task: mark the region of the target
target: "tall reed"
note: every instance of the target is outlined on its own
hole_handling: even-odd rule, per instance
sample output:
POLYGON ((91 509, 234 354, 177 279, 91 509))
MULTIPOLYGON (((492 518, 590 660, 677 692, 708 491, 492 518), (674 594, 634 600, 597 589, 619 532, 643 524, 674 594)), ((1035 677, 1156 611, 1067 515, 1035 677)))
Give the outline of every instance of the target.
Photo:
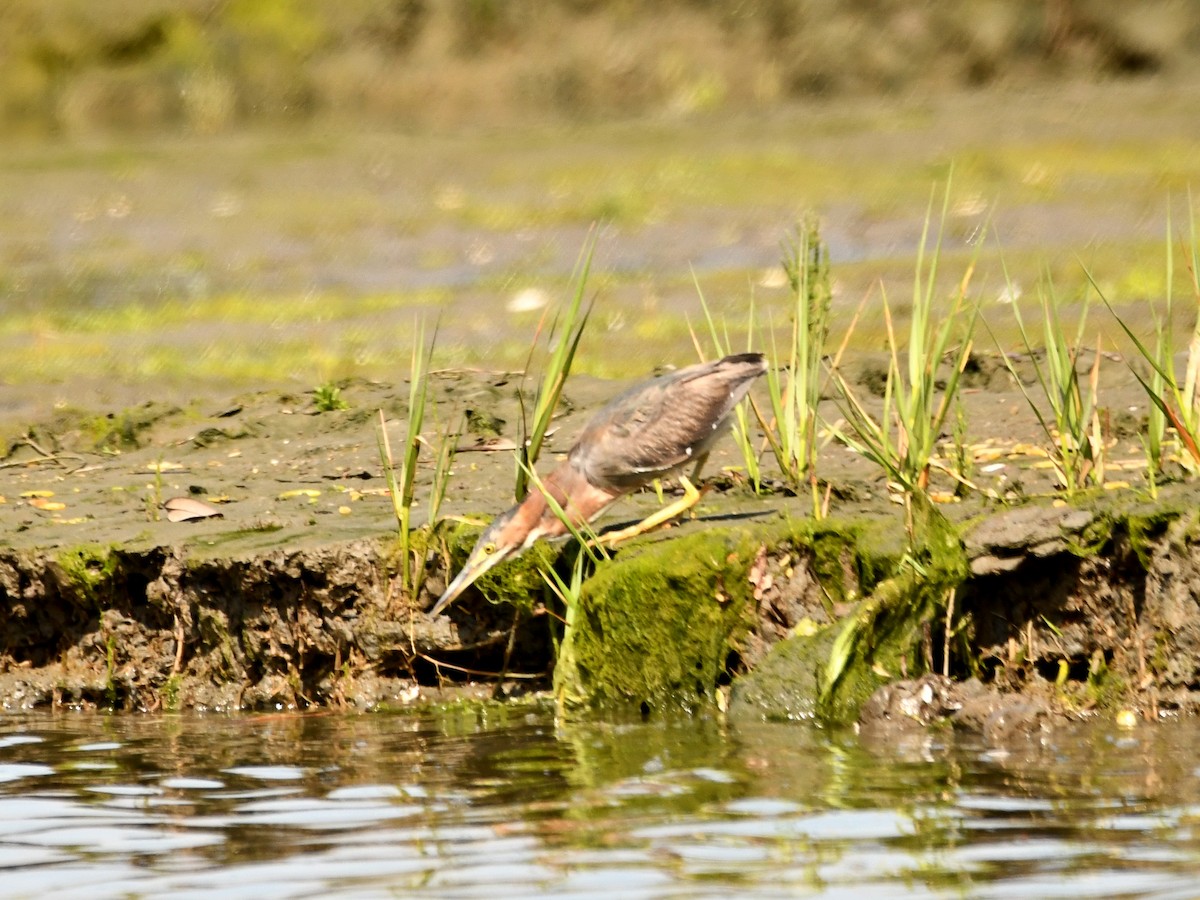
MULTIPOLYGON (((781 368, 769 368, 766 375, 773 422, 762 424, 774 457, 787 482, 797 490, 810 489, 814 517, 821 517, 822 507, 817 477, 818 411, 823 380, 822 372, 829 330, 832 295, 830 284, 828 251, 821 239, 817 220, 809 217, 786 245, 783 263, 793 294, 790 341, 787 350, 787 364, 781 368)), ((772 333, 772 352, 774 359, 780 360, 779 352, 772 333)))
POLYGON ((427 347, 425 343, 425 325, 423 319, 415 324, 413 346, 410 365, 410 386, 404 454, 398 469, 395 463, 388 436, 383 411, 379 411, 378 443, 384 475, 398 526, 401 561, 401 584, 404 591, 412 597, 418 591, 424 568, 413 556, 412 508, 414 499, 417 470, 422 442, 420 433, 423 426, 428 394, 428 377, 430 362, 436 341, 436 329, 427 347))
POLYGON ((959 283, 949 310, 939 310, 935 301, 935 286, 950 194, 948 184, 942 206, 938 237, 930 253, 929 236, 933 212, 932 195, 918 250, 908 342, 902 354, 886 292, 882 300, 890 356, 882 413, 878 418, 871 414, 836 365, 832 373, 841 399, 840 406, 851 430, 836 426, 833 433, 846 445, 880 466, 905 498, 928 489, 931 463, 948 414, 956 400, 961 376, 971 352, 979 305, 967 303, 967 293, 979 247, 959 283), (939 378, 939 366, 948 355, 951 365, 943 383, 939 378), (954 347, 951 340, 957 335, 959 343, 954 347))
MULTIPOLYGON (((1018 299, 1013 299, 1012 308, 1026 356, 1030 359, 1041 396, 1049 410, 1048 416, 1026 387, 1011 357, 1000 347, 1001 357, 1046 436, 1049 446, 1049 458, 1061 486, 1068 497, 1087 487, 1103 485, 1104 476, 1104 441, 1097 408, 1099 370, 1101 355, 1098 337, 1094 361, 1084 388, 1079 371, 1079 358, 1087 324, 1089 295, 1084 296, 1083 305, 1074 335, 1067 335, 1060 316, 1062 301, 1047 274, 1038 288, 1042 326, 1040 343, 1030 336, 1018 299), (1039 346, 1045 358, 1039 361, 1039 346)), ((1016 297, 1010 282, 1009 293, 1016 297)))
POLYGON ((1188 346, 1183 381, 1179 381, 1174 365, 1172 331, 1172 289, 1174 270, 1171 228, 1168 217, 1166 308, 1162 319, 1155 318, 1156 341, 1153 350, 1147 347, 1116 312, 1090 273, 1085 273, 1108 309, 1151 369, 1149 380, 1132 370, 1152 403, 1147 439, 1151 465, 1160 469, 1162 464, 1161 440, 1167 421, 1172 425, 1179 448, 1178 458, 1187 473, 1193 477, 1200 474, 1200 347, 1200 242, 1189 192, 1190 227, 1185 262, 1191 283, 1195 318, 1188 346))
MULTIPOLYGON (((532 428, 528 425, 522 412, 522 438, 517 457, 515 497, 519 502, 528 492, 529 473, 539 457, 542 445, 556 411, 563 387, 568 376, 581 338, 591 313, 591 305, 584 311, 583 301, 595 247, 596 234, 594 229, 589 235, 573 273, 574 292, 565 309, 556 316, 551 326, 548 339, 553 346, 534 403, 532 428)), ((528 372, 545 321, 544 316, 535 333, 526 367, 528 372)))

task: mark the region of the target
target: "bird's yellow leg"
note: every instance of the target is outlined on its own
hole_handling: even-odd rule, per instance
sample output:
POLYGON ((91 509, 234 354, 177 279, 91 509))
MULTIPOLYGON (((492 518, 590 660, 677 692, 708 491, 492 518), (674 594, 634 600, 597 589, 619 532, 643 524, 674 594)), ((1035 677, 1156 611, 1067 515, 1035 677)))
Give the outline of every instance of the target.
POLYGON ((686 476, 680 476, 679 483, 684 492, 684 496, 660 509, 640 522, 626 528, 613 532, 608 532, 598 537, 595 542, 610 546, 648 531, 674 518, 696 505, 702 496, 700 492, 686 476))

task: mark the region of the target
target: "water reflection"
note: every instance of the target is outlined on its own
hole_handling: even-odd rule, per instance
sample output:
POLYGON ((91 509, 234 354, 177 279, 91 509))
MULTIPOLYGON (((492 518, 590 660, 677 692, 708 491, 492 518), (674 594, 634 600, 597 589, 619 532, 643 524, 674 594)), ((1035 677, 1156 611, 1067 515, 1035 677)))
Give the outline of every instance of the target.
POLYGON ((729 724, 712 717, 659 722, 557 723, 541 711, 491 709, 411 714, 151 718, 78 714, 12 714, 0 719, 0 880, 3 896, 76 897, 212 894, 249 897, 376 896, 498 897, 548 893, 576 897, 738 896, 1005 897, 1193 897, 1200 863, 1195 747, 1200 727, 1187 721, 1120 733, 1103 724, 1071 726, 1044 740, 997 749, 942 733, 879 745, 801 725, 729 724))

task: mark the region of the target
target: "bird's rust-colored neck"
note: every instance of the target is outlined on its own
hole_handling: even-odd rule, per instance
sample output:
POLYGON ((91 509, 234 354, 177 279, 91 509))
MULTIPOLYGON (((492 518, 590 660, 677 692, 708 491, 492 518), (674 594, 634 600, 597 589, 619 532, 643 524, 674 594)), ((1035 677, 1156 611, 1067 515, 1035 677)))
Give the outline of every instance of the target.
MULTIPOLYGON (((559 465, 542 480, 542 486, 577 527, 592 520, 619 495, 591 485, 583 474, 568 461, 559 465)), ((550 506, 543 491, 534 485, 527 496, 518 506, 513 518, 514 526, 519 527, 525 539, 521 542, 526 545, 533 540, 558 537, 567 534, 569 529, 550 506)))

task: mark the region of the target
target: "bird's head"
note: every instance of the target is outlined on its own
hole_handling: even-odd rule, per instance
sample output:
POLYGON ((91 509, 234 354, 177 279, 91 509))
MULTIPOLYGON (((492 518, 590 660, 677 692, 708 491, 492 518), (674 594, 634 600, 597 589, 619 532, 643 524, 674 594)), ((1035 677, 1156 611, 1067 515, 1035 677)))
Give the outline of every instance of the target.
POLYGON ((462 568, 429 612, 431 616, 437 615, 462 593, 465 589, 482 575, 504 560, 518 555, 542 535, 537 521, 523 505, 518 505, 495 518, 479 537, 462 568))

